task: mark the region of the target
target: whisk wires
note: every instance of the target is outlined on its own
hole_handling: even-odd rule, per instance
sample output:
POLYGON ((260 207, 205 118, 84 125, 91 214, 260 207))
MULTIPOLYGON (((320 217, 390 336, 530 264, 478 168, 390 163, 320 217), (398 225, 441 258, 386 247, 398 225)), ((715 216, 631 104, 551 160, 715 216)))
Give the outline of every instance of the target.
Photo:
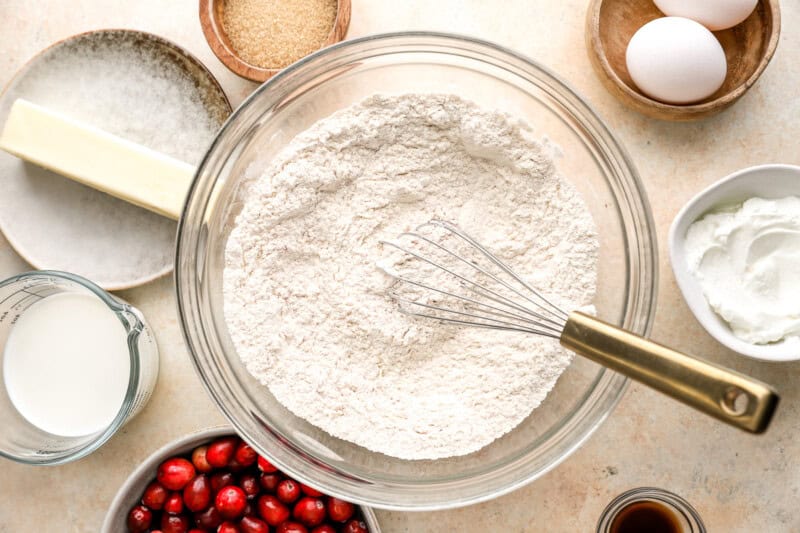
POLYGON ((413 231, 401 234, 396 241, 380 241, 400 254, 391 268, 382 267, 395 280, 388 294, 398 305, 401 311, 410 315, 458 325, 525 332, 559 339, 568 315, 518 275, 494 254, 455 225, 441 220, 432 220, 413 231))

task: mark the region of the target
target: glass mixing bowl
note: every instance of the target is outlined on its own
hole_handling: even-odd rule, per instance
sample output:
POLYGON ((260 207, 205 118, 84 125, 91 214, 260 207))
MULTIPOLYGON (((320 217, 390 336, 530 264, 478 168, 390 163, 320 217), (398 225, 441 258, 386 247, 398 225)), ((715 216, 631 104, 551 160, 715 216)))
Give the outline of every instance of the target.
POLYGON ((465 505, 496 497, 534 480, 556 466, 587 439, 614 407, 625 389, 626 379, 577 356, 544 402, 513 431, 472 455, 432 461, 407 461, 386 456, 333 437, 290 413, 245 370, 230 340, 223 314, 222 281, 225 242, 240 206, 237 194, 249 165, 264 166, 300 132, 330 114, 375 93, 434 92, 454 93, 487 107, 500 109, 525 120, 564 151, 557 168, 580 190, 597 224, 601 243, 598 293, 595 303, 600 317, 640 334, 647 334, 654 313, 657 270, 654 228, 645 193, 628 156, 591 108, 561 80, 529 59, 492 44, 468 38, 430 33, 398 33, 351 40, 321 51, 289 67, 259 88, 227 121, 198 170, 179 228, 176 269, 177 296, 183 329, 198 373, 219 408, 243 437, 280 468, 328 493, 362 504, 396 510, 431 510, 465 505))

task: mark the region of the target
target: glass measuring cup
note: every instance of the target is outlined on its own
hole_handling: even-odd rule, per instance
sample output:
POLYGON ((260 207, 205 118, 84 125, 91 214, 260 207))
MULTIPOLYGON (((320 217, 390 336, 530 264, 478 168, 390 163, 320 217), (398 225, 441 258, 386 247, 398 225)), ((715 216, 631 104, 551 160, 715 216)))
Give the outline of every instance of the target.
MULTIPOLYGON (((26 464, 47 465, 60 464, 84 457, 101 446, 121 427, 138 413, 148 401, 155 386, 159 369, 158 349, 150 329, 141 313, 137 309, 107 293, 90 281, 73 274, 54 271, 31 271, 0 282, 0 428, 0 456, 26 464), (124 398, 116 415, 106 427, 89 434, 77 436, 66 436, 53 434, 32 423, 19 411, 10 398, 5 376, 8 339, 19 319, 35 304, 44 299, 65 294, 82 294, 95 298, 120 320, 125 331, 129 358, 129 373, 124 398)), ((40 335, 52 334, 44 329, 40 335)))

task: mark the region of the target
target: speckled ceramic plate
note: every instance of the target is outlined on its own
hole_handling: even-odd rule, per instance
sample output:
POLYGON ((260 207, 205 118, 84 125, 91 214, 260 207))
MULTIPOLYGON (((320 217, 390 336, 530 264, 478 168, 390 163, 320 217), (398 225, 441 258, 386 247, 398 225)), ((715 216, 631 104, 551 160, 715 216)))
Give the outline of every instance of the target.
MULTIPOLYGON (((176 45, 157 36, 133 30, 102 30, 77 35, 52 45, 29 61, 14 77, 0 98, 0 124, 4 124, 11 105, 18 98, 23 98, 190 163, 197 164, 232 109, 224 93, 209 71, 194 57, 176 45)), ((74 182, 0 151, 0 228, 16 251, 35 268, 65 270, 88 278, 107 290, 118 290, 142 284, 169 273, 173 267, 175 222, 74 182)))

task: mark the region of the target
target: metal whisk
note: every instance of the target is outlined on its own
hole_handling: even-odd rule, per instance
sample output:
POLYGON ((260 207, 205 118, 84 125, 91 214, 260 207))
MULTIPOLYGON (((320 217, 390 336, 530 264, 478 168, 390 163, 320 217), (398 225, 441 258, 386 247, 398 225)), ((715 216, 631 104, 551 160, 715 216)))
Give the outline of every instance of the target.
POLYGON ((380 241, 397 255, 391 266, 382 266, 383 270, 395 279, 388 294, 405 314, 450 324, 528 333, 558 339, 563 346, 602 365, 627 376, 736 427, 755 433, 765 432, 778 402, 778 395, 769 385, 718 365, 678 352, 579 311, 566 312, 517 274, 494 254, 456 226, 444 221, 432 220, 413 231, 401 234, 396 241, 380 241))

